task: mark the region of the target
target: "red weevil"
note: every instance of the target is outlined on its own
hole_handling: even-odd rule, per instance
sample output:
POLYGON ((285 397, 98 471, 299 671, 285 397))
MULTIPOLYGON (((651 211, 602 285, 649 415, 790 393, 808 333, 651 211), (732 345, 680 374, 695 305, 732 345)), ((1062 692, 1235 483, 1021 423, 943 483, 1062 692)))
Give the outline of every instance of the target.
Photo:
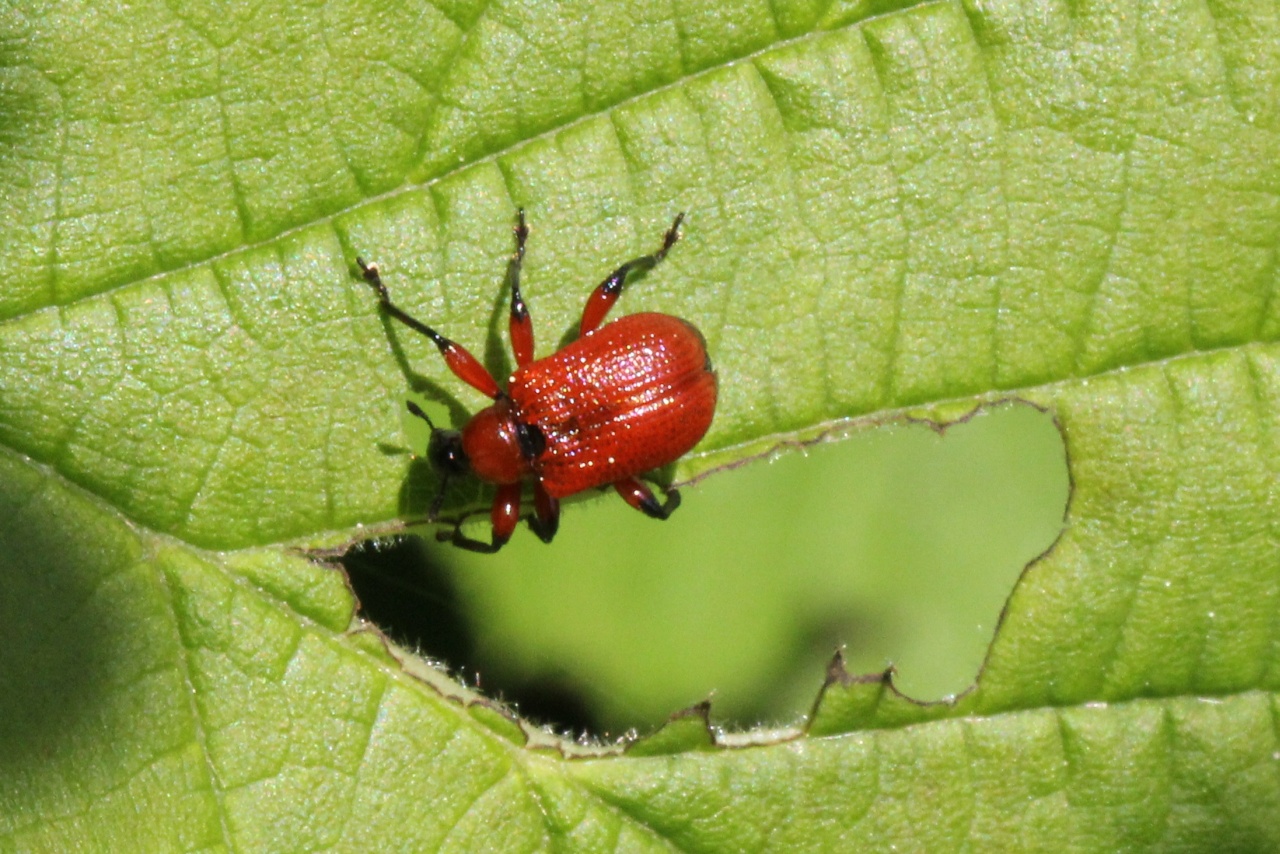
POLYGON ((489 543, 466 537, 458 526, 446 538, 461 548, 492 553, 508 542, 520 518, 522 482, 533 484, 534 512, 528 525, 545 542, 551 542, 558 528, 560 499, 610 484, 633 507, 656 519, 667 519, 679 504, 679 493, 672 489, 661 504, 638 476, 675 461, 700 441, 711 425, 717 400, 717 382, 701 333, 689 322, 661 313, 636 313, 601 326, 632 272, 649 270, 662 261, 679 238, 683 214, 677 216, 658 251, 623 263, 592 292, 583 311, 578 338, 549 357, 534 361, 534 334, 528 308, 520 292, 520 275, 529 231, 521 209, 515 229, 516 249, 507 268, 506 285, 511 291, 509 330, 516 367, 504 391, 472 354, 393 304, 376 265, 357 258, 364 280, 374 289, 385 313, 432 340, 456 376, 495 402, 474 415, 461 431, 437 429, 419 407, 409 401, 409 410, 432 426, 427 457, 441 478, 440 492, 431 507, 430 518, 437 516, 449 478, 469 473, 497 487, 491 512, 492 534, 489 543))

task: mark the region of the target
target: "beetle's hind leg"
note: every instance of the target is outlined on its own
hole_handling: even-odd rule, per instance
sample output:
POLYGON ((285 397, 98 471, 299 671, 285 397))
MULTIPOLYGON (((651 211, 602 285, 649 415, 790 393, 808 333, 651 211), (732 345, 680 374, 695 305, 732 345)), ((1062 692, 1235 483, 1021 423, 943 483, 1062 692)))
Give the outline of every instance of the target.
POLYGON ((634 271, 643 271, 651 269, 664 259, 672 247, 680 238, 680 227, 685 215, 682 211, 675 218, 672 224, 665 234, 662 246, 656 252, 630 260, 619 267, 596 288, 588 298, 580 323, 579 336, 585 335, 598 327, 621 294, 629 274, 634 271))
POLYGON ((680 493, 675 489, 667 490, 665 502, 659 503, 652 491, 635 477, 615 482, 613 487, 629 505, 654 519, 665 520, 680 506, 680 493))

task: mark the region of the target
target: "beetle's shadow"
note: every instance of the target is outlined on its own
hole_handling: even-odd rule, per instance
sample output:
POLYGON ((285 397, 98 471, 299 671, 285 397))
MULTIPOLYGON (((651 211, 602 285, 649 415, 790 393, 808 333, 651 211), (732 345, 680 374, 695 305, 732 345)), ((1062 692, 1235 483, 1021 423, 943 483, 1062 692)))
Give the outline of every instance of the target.
MULTIPOLYGON (((424 457, 416 457, 410 462, 400 489, 398 500, 400 516, 412 525, 429 521, 430 512, 440 493, 441 480, 424 457)), ((459 524, 467 517, 488 507, 490 500, 486 486, 473 477, 462 477, 449 480, 439 516, 434 521, 444 524, 459 524)))
POLYGON ((665 466, 644 473, 640 479, 648 481, 659 486, 664 492, 669 489, 674 479, 676 464, 674 461, 665 466))

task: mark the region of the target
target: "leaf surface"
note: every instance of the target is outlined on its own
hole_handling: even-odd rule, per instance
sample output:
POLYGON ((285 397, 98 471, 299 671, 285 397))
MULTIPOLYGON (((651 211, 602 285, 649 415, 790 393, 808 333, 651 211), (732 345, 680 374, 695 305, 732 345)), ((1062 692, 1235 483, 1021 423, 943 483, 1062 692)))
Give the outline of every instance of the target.
MULTIPOLYGON (((318 848, 603 849, 1133 847, 1268 849, 1280 846, 1276 731, 1280 393, 1280 14, 1268 2, 811 4, 382 4, 372 1, 319 8, 273 5, 10 6, 0 17, 0 229, 0 543, 0 720, 0 839, 7 848, 304 850, 318 848), (401 456, 405 389, 461 418, 480 402, 441 372, 432 346, 385 324, 351 268, 357 253, 378 261, 397 298, 505 374, 501 274, 516 206, 535 224, 526 277, 543 353, 573 327, 584 293, 620 259, 652 250, 675 210, 691 212, 682 245, 627 293, 625 311, 661 310, 696 322, 716 359, 723 394, 711 433, 670 475, 681 482, 793 442, 913 416, 948 421, 982 403, 1016 396, 1052 413, 1062 429, 1073 487, 1063 536, 1014 589, 977 688, 953 704, 915 705, 880 678, 858 680, 834 667, 808 729, 717 735, 686 715, 629 754, 582 758, 364 629, 340 575, 308 561, 293 547, 336 544, 422 508, 434 485, 401 456)), ((484 503, 472 492, 450 496, 456 510, 484 503)))

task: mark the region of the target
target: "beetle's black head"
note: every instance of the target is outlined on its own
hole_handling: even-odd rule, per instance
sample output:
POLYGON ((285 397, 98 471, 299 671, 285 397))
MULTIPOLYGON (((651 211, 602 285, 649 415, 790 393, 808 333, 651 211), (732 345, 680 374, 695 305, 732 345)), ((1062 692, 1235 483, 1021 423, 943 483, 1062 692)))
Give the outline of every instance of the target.
POLYGON ((469 461, 463 448, 460 431, 449 429, 438 429, 433 426, 427 449, 427 458, 434 471, 444 479, 465 474, 469 471, 469 461))
POLYGON ((461 433, 457 430, 437 428, 425 412, 412 401, 407 401, 406 406, 412 414, 425 420, 431 429, 427 450, 428 462, 440 479, 440 489, 429 508, 428 519, 434 521, 438 515, 443 503, 450 479, 469 472, 469 461, 463 448, 461 433))
POLYGON ((410 413, 426 421, 431 431, 427 449, 427 458, 433 470, 444 479, 455 476, 465 474, 469 471, 469 462, 462 445, 461 433, 457 430, 437 428, 423 410, 412 401, 407 401, 406 405, 410 413))

